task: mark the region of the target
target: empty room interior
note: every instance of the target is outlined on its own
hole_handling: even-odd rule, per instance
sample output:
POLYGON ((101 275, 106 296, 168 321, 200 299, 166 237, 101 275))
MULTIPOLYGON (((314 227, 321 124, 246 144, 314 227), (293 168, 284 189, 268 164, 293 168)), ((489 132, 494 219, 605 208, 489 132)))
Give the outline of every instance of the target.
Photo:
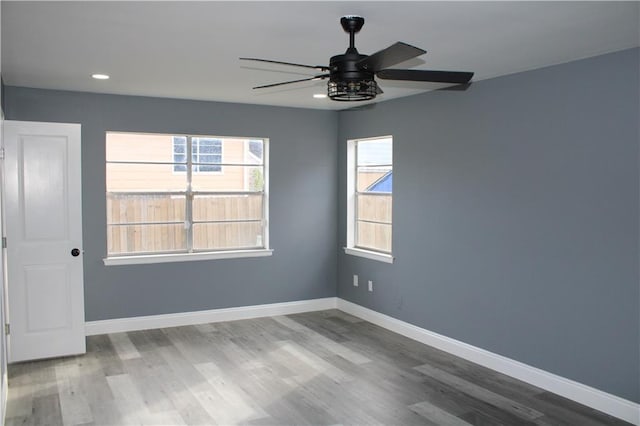
POLYGON ((0 216, 2 227, 0 314, 0 417, 5 425, 640 425, 640 2, 288 1, 281 2, 101 1, 1 1, 1 86, 0 216))

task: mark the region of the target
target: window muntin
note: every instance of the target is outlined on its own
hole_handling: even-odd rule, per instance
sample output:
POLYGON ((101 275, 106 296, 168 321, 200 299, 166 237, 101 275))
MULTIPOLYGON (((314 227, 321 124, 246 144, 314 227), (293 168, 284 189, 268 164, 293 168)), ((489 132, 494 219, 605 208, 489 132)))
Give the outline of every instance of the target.
POLYGON ((212 252, 231 250, 267 249, 267 181, 265 154, 268 141, 264 139, 229 138, 204 136, 140 134, 108 132, 106 140, 107 220, 107 256, 123 256, 149 254, 212 252))
POLYGON ((349 156, 351 167, 353 171, 349 174, 352 181, 349 186, 352 190, 350 197, 351 206, 348 230, 348 246, 389 255, 392 251, 392 181, 393 173, 392 150, 392 137, 387 137, 374 138, 349 141, 349 156))

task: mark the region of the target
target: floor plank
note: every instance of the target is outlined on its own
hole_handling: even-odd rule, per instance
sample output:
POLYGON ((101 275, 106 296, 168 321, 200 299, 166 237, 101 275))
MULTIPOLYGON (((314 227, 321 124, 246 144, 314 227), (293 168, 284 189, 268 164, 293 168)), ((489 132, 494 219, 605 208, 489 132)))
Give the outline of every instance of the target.
POLYGON ((536 410, 521 404, 513 400, 482 387, 439 369, 430 366, 426 364, 421 366, 415 367, 416 370, 437 380, 448 384, 464 393, 489 404, 500 408, 526 420, 534 420, 545 415, 536 410))

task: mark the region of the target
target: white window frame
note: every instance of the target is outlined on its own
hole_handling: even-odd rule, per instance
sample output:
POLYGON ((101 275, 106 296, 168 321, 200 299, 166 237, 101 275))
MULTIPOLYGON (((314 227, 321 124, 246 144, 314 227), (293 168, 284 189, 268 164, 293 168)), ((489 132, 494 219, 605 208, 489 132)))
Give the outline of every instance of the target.
MULTIPOLYGON (((191 232, 187 233, 187 252, 137 253, 122 255, 107 256, 102 260, 106 266, 119 265, 163 263, 223 259, 272 256, 273 251, 269 245, 269 138, 256 137, 223 136, 174 134, 161 134, 163 135, 187 138, 187 170, 191 170, 192 162, 190 144, 192 138, 229 139, 263 140, 263 171, 264 187, 262 192, 250 191, 238 191, 263 195, 263 247, 259 248, 221 250, 193 251, 191 232)), ((187 217, 186 226, 192 229, 193 223, 190 213, 194 195, 199 195, 200 191, 192 191, 190 183, 191 172, 174 172, 178 173, 186 173, 188 177, 187 186, 184 192, 175 195, 183 195, 191 200, 187 203, 185 213, 187 217)), ((230 165, 237 166, 256 166, 256 164, 226 164, 222 162, 220 166, 230 165)), ((174 164, 173 139, 172 146, 171 161, 163 164, 174 164)), ((145 134, 137 132, 121 132, 107 131, 110 133, 145 134)), ((128 163, 125 161, 105 161, 105 165, 109 163, 128 163)), ((237 192, 214 191, 220 194, 233 194, 237 192)), ((200 172, 203 173, 220 174, 223 172, 200 172)), ((143 160, 129 163, 137 163, 144 164, 143 160)), ((210 190, 203 193, 211 193, 210 190)))
MULTIPOLYGON (((357 228, 356 220, 357 212, 356 198, 357 190, 356 184, 357 180, 357 146, 358 142, 385 139, 391 139, 393 145, 393 138, 390 134, 386 136, 379 136, 367 138, 351 139, 347 141, 347 227, 346 246, 344 250, 346 254, 362 257, 387 263, 393 263, 394 258, 392 252, 389 253, 362 248, 355 245, 357 228)), ((393 228, 393 220, 391 225, 393 228)))

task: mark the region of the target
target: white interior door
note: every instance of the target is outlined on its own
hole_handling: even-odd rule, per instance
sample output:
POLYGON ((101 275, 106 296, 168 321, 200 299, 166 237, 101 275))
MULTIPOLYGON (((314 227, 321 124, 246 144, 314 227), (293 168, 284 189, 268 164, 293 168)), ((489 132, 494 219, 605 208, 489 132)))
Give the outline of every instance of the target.
POLYGON ((4 121, 5 166, 5 220, 6 225, 9 321, 10 325, 9 362, 85 353, 83 275, 82 252, 80 124, 71 124, 4 121))

